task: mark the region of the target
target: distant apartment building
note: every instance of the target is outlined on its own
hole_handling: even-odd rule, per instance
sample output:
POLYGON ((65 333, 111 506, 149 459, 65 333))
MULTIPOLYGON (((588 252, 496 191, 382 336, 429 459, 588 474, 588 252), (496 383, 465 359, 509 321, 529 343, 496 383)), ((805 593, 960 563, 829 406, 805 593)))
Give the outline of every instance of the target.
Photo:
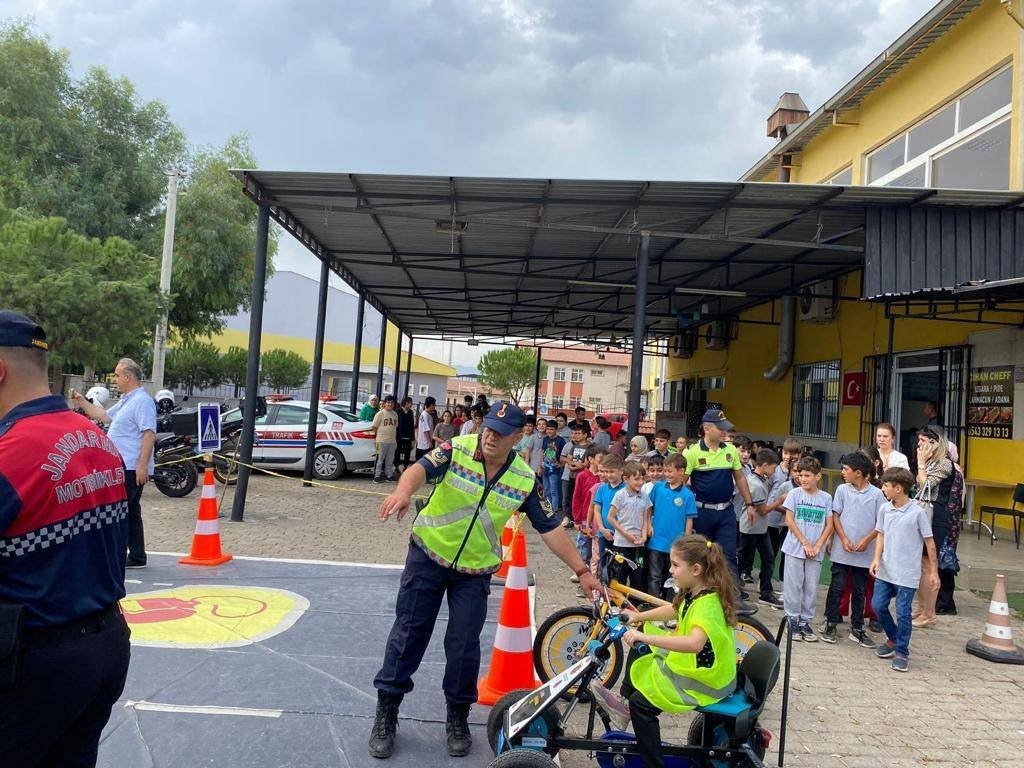
MULTIPOLYGON (((591 345, 579 345, 563 348, 560 342, 543 345, 542 360, 547 367, 545 376, 539 384, 539 413, 573 409, 581 404, 590 413, 626 410, 628 396, 630 355, 591 345)), ((523 397, 524 403, 532 405, 534 394, 531 386, 523 397)), ((644 405, 646 392, 640 397, 644 405)))

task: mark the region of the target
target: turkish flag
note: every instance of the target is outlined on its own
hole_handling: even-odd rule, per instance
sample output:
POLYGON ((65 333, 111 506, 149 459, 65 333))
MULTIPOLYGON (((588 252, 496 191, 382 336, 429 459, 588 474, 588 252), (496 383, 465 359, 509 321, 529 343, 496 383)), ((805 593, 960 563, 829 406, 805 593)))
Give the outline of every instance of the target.
POLYGON ((843 378, 842 406, 863 406, 864 398, 865 373, 861 371, 844 373, 843 378))

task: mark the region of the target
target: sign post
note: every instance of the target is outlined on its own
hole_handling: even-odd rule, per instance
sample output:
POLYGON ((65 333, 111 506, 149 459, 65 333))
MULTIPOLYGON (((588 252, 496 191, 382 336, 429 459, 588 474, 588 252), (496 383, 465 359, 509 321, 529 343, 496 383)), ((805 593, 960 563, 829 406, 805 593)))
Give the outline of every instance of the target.
POLYGON ((220 406, 215 403, 200 403, 197 412, 197 418, 198 452, 203 453, 208 453, 219 451, 221 447, 221 429, 220 406))

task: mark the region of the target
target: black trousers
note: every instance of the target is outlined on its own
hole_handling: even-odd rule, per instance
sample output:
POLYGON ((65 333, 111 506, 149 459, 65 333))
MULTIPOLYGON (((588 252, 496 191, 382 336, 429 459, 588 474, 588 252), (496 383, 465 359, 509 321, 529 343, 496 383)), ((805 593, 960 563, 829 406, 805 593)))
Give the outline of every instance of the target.
POLYGON ((35 643, 26 635, 19 681, 11 691, 0 692, 0 764, 7 768, 95 768, 100 735, 124 687, 130 659, 129 631, 122 617, 118 614, 103 620, 92 632, 62 639, 54 644, 35 643))
POLYGON ((396 605, 396 618, 387 641, 382 667, 374 678, 374 688, 387 694, 400 697, 412 690, 414 685, 412 678, 419 666, 430 641, 442 601, 446 596, 449 616, 444 641, 446 663, 442 686, 447 701, 453 704, 472 705, 478 698, 477 684, 481 660, 480 635, 486 618, 491 576, 462 574, 432 561, 416 544, 410 542, 405 568, 402 574, 396 605))
POLYGON ((671 599, 672 590, 664 587, 665 582, 670 576, 670 553, 658 551, 648 548, 647 553, 648 585, 647 592, 652 595, 662 597, 666 599, 671 599))
POLYGON ((662 711, 656 707, 640 692, 632 684, 630 678, 631 665, 638 655, 632 648, 627 658, 623 684, 620 689, 621 695, 628 700, 632 725, 641 759, 644 768, 663 768, 664 760, 661 749, 660 723, 659 718, 662 711))
POLYGON ((430 452, 431 449, 422 449, 416 448, 415 457, 417 461, 430 452))
POLYGON ((398 437, 398 441, 395 464, 397 468, 400 464, 403 469, 409 466, 412 462, 413 438, 408 438, 398 437))
POLYGON ((783 581, 784 565, 784 555, 781 550, 782 545, 785 540, 788 533, 788 528, 784 527, 780 528, 769 526, 768 531, 769 538, 771 542, 773 550, 776 554, 776 560, 779 576, 779 581, 783 581))
POLYGON ((613 561, 611 571, 615 579, 636 589, 642 591, 646 585, 646 571, 644 558, 646 550, 642 547, 610 545, 610 548, 636 563, 638 567, 636 571, 626 564, 613 561))
POLYGON ((739 565, 741 573, 750 573, 753 566, 755 551, 760 557, 759 584, 759 598, 770 598, 774 592, 772 581, 774 569, 775 553, 768 533, 750 534, 740 532, 740 541, 739 565))
POLYGON ((147 563, 147 555, 145 547, 144 532, 141 505, 141 497, 144 487, 136 483, 136 472, 132 470, 126 470, 125 477, 125 484, 128 497, 128 549, 127 564, 142 565, 147 563))
MULTIPOLYGON (((955 581, 955 572, 940 569, 938 573, 940 581, 940 586, 936 601, 936 610, 947 612, 957 610, 954 599, 955 581)), ((949 530, 948 526, 938 525, 933 524, 933 538, 937 554, 945 543, 949 530)))
POLYGON ((831 566, 831 582, 827 593, 825 614, 827 623, 838 625, 841 621, 840 603, 848 578, 852 584, 850 608, 852 631, 862 630, 864 624, 866 587, 868 574, 867 568, 846 565, 833 562, 831 566))

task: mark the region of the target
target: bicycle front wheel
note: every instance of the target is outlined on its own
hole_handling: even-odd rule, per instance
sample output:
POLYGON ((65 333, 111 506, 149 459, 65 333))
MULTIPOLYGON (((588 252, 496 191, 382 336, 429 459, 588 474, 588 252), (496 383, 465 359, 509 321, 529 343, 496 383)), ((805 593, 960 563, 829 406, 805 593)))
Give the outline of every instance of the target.
MULTIPOLYGON (((581 659, 585 648, 595 629, 595 621, 590 608, 570 607, 553 612, 538 628, 533 647, 533 658, 536 671, 542 682, 547 682, 581 659)), ((604 687, 611 688, 621 673, 625 658, 625 651, 620 641, 608 647, 610 655, 596 678, 604 687)), ((566 692, 570 696, 575 692, 574 687, 566 692)))
POLYGON ((767 627, 751 616, 739 616, 734 629, 734 637, 736 649, 737 663, 741 661, 749 649, 757 642, 763 640, 775 644, 775 638, 767 627))

